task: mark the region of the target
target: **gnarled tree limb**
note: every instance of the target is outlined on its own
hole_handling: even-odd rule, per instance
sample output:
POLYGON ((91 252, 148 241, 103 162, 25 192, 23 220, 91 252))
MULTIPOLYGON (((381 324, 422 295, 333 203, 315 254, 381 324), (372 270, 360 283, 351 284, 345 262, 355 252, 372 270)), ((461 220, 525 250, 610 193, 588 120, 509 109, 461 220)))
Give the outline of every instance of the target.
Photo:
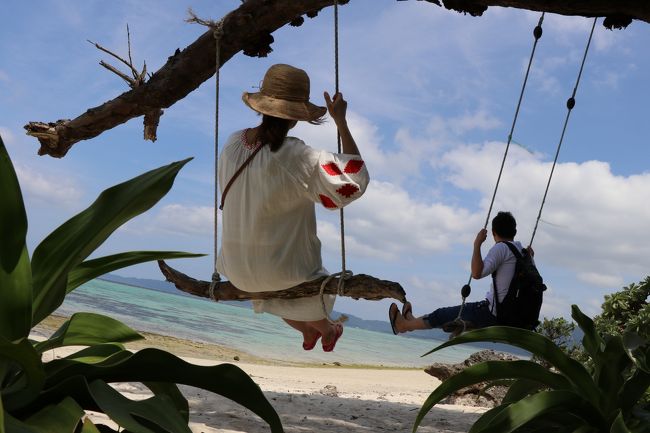
MULTIPOLYGON (((323 278, 303 283, 290 289, 272 292, 260 292, 254 293, 241 291, 227 281, 220 282, 214 292, 214 301, 233 301, 269 299, 293 299, 303 297, 315 296, 319 294, 323 278)), ((402 303, 406 301, 406 293, 399 283, 378 279, 368 275, 360 274, 353 276, 345 281, 344 296, 351 297, 355 299, 378 300, 388 298, 398 299, 402 303)), ((166 279, 174 284, 181 291, 200 297, 210 298, 209 288, 211 282, 197 280, 171 268, 163 261, 158 261, 159 266, 166 279)), ((324 292, 328 294, 337 294, 337 280, 333 279, 328 282, 324 292)))
MULTIPOLYGON (((182 51, 178 49, 148 82, 122 94, 116 98, 89 110, 72 120, 60 120, 54 123, 32 122, 25 126, 28 134, 37 137, 42 145, 38 153, 62 158, 77 141, 89 139, 131 119, 166 108, 185 97, 215 73, 215 49, 212 31, 207 31, 194 42, 182 51)), ((221 66, 240 50, 251 56, 264 56, 271 51, 270 44, 274 41, 270 33, 289 23, 299 25, 302 21, 301 15, 313 17, 319 9, 333 5, 334 0, 247 0, 240 7, 223 17, 223 36, 221 40, 221 66)), ((570 15, 609 17, 604 24, 610 27, 624 27, 634 19, 650 22, 650 2, 634 0, 444 0, 444 8, 479 16, 490 6, 501 6, 570 15)), ((431 3, 439 4, 438 0, 426 0, 431 3)), ((339 0, 339 5, 348 2, 339 0)))

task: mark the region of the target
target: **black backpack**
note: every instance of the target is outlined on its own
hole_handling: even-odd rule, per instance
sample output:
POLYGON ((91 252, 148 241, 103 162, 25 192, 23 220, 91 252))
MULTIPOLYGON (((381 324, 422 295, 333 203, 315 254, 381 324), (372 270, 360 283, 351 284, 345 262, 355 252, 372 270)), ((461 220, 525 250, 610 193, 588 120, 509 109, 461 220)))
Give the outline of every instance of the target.
POLYGON ((493 281, 494 297, 496 304, 497 321, 499 325, 510 326, 532 330, 536 328, 539 323, 539 315, 543 299, 543 292, 547 289, 541 276, 536 268, 530 255, 526 248, 521 252, 509 242, 504 242, 516 258, 516 268, 506 296, 502 301, 498 302, 496 283, 496 272, 492 273, 493 281))

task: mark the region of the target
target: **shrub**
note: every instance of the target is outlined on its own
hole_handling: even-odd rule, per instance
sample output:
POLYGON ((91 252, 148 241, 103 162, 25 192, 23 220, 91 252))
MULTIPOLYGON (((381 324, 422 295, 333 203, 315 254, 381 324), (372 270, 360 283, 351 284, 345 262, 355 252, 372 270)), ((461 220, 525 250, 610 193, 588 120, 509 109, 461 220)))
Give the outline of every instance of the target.
POLYGON ((417 417, 413 429, 415 433, 422 419, 430 409, 448 395, 467 386, 477 383, 509 379, 515 379, 501 405, 484 413, 471 428, 470 432, 595 432, 650 432, 650 409, 643 402, 643 396, 650 385, 650 344, 648 340, 631 333, 620 336, 604 337, 597 333, 592 320, 586 316, 574 305, 572 309, 572 317, 584 333, 581 345, 594 362, 590 369, 570 357, 548 338, 531 331, 507 327, 493 327, 470 331, 434 348, 430 353, 458 344, 489 341, 505 343, 521 348, 542 359, 552 366, 550 370, 535 362, 526 360, 485 362, 468 368, 443 382, 426 400, 417 417))
POLYGON ((85 433, 114 432, 102 424, 94 425, 85 415, 86 410, 103 412, 123 429, 132 433, 177 432, 190 433, 188 403, 176 384, 191 385, 215 392, 244 405, 265 420, 274 432, 283 432, 280 420, 260 389, 245 372, 230 364, 207 367, 192 365, 169 353, 156 349, 145 349, 135 353, 125 350, 123 343, 142 338, 138 333, 114 319, 97 314, 76 313, 47 340, 38 343, 28 339, 31 329, 61 305, 67 293, 97 276, 130 265, 158 259, 197 256, 189 253, 150 251, 129 252, 88 260, 88 256, 125 222, 149 209, 169 191, 178 172, 188 160, 172 163, 105 190, 92 205, 60 226, 39 244, 30 258, 26 244, 27 220, 21 192, 11 161, 0 136, 0 316, 0 433, 80 432, 85 433), (152 391, 153 397, 139 401, 129 400, 108 385, 115 382, 141 382, 152 391), (71 345, 86 347, 62 359, 42 362, 42 353, 48 350, 71 345))

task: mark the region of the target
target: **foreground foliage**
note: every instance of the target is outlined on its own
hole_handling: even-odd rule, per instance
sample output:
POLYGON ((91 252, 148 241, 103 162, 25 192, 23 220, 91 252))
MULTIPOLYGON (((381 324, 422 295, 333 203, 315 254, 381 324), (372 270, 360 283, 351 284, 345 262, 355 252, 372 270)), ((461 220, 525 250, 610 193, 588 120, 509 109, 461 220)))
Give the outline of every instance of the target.
POLYGON ((149 209, 169 191, 178 172, 188 160, 172 163, 105 190, 92 205, 60 226, 39 244, 30 259, 26 243, 27 220, 20 187, 10 158, 0 136, 0 433, 115 432, 105 425, 94 425, 86 416, 87 410, 104 413, 123 429, 135 433, 179 432, 190 433, 188 403, 176 384, 191 385, 218 393, 247 407, 267 422, 273 432, 283 432, 277 415, 258 387, 245 372, 230 364, 207 367, 192 365, 169 353, 156 349, 145 349, 135 353, 125 350, 123 343, 144 338, 120 321, 99 314, 76 313, 47 340, 38 342, 28 339, 31 329, 61 305, 67 293, 98 276, 130 265, 153 260, 197 256, 181 252, 150 251, 128 252, 87 260, 88 256, 125 222, 149 209), (108 384, 116 382, 141 382, 151 390, 153 397, 135 402, 126 398, 108 384), (43 363, 42 354, 51 349, 72 345, 86 347, 64 358, 43 363))
POLYGON ((594 322, 573 305, 572 317, 585 334, 581 344, 593 362, 589 367, 573 359, 549 339, 535 332, 509 327, 491 327, 468 332, 433 349, 430 353, 458 344, 489 341, 509 344, 521 348, 542 359, 553 368, 549 369, 533 361, 491 361, 472 366, 443 382, 428 398, 419 412, 413 430, 415 432, 423 418, 433 406, 453 392, 476 383, 510 379, 515 380, 501 404, 483 414, 469 432, 590 432, 641 433, 650 432, 650 408, 643 401, 643 395, 650 386, 650 342, 634 333, 612 336, 601 336, 594 327, 594 322))

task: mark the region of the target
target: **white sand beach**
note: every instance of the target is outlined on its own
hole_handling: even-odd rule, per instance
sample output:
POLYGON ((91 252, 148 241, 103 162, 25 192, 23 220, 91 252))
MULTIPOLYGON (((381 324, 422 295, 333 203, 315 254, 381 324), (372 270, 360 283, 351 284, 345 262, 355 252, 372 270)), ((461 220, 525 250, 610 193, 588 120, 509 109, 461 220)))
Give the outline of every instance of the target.
MULTIPOLYGON (((421 405, 440 381, 419 369, 380 368, 359 366, 316 365, 269 363, 262 359, 224 347, 152 334, 145 334, 146 340, 126 345, 133 350, 148 347, 157 347, 171 352, 194 364, 211 365, 227 362, 240 366, 258 384, 279 415, 287 433, 317 432, 360 433, 384 431, 397 432, 410 432, 421 405)), ((269 426, 250 411, 225 398, 197 388, 182 386, 181 389, 190 403, 192 431, 198 433, 269 432, 269 426)), ((467 432, 473 423, 486 409, 468 406, 448 405, 437 405, 426 417, 418 431, 424 433, 467 432)), ((138 399, 150 397, 149 390, 140 384, 122 383, 115 387, 129 398, 138 399)), ((44 359, 64 357, 80 348, 66 347, 47 352, 44 359)), ((97 420, 104 419, 102 415, 93 415, 97 420)), ((322 362, 327 362, 325 353, 322 362)))

